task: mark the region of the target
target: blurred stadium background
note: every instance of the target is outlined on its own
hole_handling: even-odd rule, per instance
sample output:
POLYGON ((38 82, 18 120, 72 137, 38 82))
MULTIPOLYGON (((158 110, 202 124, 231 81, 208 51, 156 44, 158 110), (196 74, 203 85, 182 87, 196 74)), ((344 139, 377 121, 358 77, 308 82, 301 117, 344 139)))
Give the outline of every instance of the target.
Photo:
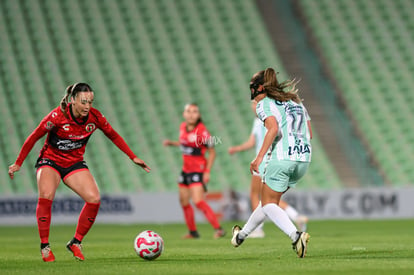
MULTIPOLYGON (((253 73, 267 67, 275 67, 280 73, 281 80, 290 77, 302 78, 299 87, 312 118, 314 134, 314 156, 309 172, 297 187, 303 190, 340 190, 352 187, 412 187, 414 181, 413 156, 414 132, 412 128, 414 94, 413 90, 414 56, 412 49, 414 38, 414 1, 410 0, 171 0, 0 0, 0 167, 0 195, 6 197, 37 194, 33 165, 44 142, 38 142, 13 182, 8 178, 7 168, 15 159, 25 139, 48 112, 59 104, 66 86, 75 82, 88 82, 95 91, 95 107, 102 111, 116 130, 122 135, 133 150, 154 169, 149 175, 138 169, 99 130, 90 140, 85 158, 103 194, 114 194, 156 192, 175 192, 182 159, 178 149, 164 148, 161 142, 166 138, 177 139, 183 106, 189 102, 197 102, 200 106, 203 119, 212 134, 217 137, 217 156, 209 186, 210 191, 234 190, 247 193, 250 182, 249 163, 255 155, 253 151, 231 156, 227 154, 228 147, 242 142, 249 136, 253 119, 249 101, 248 84, 253 73)), ((69 194, 73 193, 62 185, 58 193, 69 194)))

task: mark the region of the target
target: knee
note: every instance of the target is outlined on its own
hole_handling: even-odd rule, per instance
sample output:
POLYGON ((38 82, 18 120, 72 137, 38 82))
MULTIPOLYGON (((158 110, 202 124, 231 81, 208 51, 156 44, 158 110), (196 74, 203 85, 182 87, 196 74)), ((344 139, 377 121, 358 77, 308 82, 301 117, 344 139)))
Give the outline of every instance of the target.
POLYGON ((89 203, 93 203, 95 204, 100 203, 101 199, 99 195, 99 194, 96 196, 92 196, 90 197, 86 200, 85 201, 89 203))
POLYGON ((90 203, 100 203, 101 199, 99 192, 94 192, 87 194, 83 196, 81 196, 84 200, 85 202, 90 203))
POLYGON ((180 198, 179 201, 181 206, 184 207, 188 205, 190 204, 188 203, 190 203, 188 199, 184 198, 180 198))
POLYGON ((49 200, 53 200, 55 195, 55 192, 41 191, 43 192, 39 192, 39 198, 47 199, 49 200))

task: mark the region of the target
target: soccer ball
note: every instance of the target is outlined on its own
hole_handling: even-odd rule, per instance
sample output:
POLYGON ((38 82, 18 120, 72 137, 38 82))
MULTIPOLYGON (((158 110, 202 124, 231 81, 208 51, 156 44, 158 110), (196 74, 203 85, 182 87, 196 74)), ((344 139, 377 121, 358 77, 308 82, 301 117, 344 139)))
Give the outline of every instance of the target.
POLYGON ((161 236, 155 232, 151 230, 145 230, 137 235, 134 241, 134 249, 138 256, 139 256, 143 259, 148 260, 154 260, 160 256, 164 248, 164 244, 163 240, 161 236))

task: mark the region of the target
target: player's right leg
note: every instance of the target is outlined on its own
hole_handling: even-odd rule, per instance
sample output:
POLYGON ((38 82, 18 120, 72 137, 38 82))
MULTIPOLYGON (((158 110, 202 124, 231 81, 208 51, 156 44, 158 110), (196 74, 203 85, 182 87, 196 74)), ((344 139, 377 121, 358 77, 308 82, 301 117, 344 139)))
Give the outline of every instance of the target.
POLYGON ((55 196, 56 190, 59 185, 61 179, 59 172, 54 168, 46 165, 38 168, 37 172, 37 176, 38 194, 39 195, 38 202, 36 210, 36 215, 40 240, 41 241, 40 248, 43 261, 48 262, 55 261, 55 257, 52 252, 50 246, 49 241, 49 237, 51 218, 52 206, 53 200, 55 196))
POLYGON ((307 216, 299 214, 299 213, 295 208, 290 205, 285 201, 281 199, 279 203, 279 205, 288 215, 291 220, 296 224, 297 228, 301 231, 306 231, 307 228, 308 218, 307 216))
POLYGON ((194 210, 191 204, 190 203, 190 196, 191 198, 189 186, 182 183, 179 183, 179 199, 183 212, 185 221, 189 232, 185 236, 184 234, 183 239, 193 239, 198 238, 200 237, 198 232, 197 229, 195 221, 194 210))
POLYGON ((298 256, 302 258, 305 257, 307 249, 307 244, 309 240, 309 234, 305 232, 299 232, 284 210, 278 206, 278 204, 283 193, 274 190, 266 184, 263 187, 262 195, 263 205, 263 211, 270 220, 289 237, 292 241, 293 248, 298 256))

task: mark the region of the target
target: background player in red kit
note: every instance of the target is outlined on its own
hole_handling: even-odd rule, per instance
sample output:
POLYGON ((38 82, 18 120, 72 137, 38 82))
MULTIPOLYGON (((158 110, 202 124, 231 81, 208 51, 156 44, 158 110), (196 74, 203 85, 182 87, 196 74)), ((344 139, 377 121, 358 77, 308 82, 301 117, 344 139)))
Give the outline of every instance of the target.
POLYGON ((204 197, 207 184, 210 178, 210 173, 215 157, 215 150, 211 141, 210 134, 201 120, 201 116, 197 104, 186 104, 183 114, 184 121, 180 126, 179 141, 164 140, 164 146, 180 146, 183 158, 183 165, 181 174, 178 181, 179 189, 179 198, 184 214, 185 220, 190 233, 183 238, 199 238, 199 234, 196 227, 193 208, 190 203, 190 198, 197 208, 202 211, 205 216, 215 230, 214 238, 224 237, 225 233, 221 227, 213 211, 205 201, 204 197), (208 154, 207 160, 205 156, 206 151, 208 154))
POLYGON ((98 187, 86 164, 83 159, 85 148, 89 138, 96 129, 101 129, 108 138, 127 155, 136 164, 142 167, 145 171, 149 172, 150 168, 132 152, 124 140, 111 126, 100 112, 92 106, 94 94, 90 86, 85 83, 78 83, 68 87, 59 107, 51 111, 25 141, 15 163, 9 166, 9 176, 13 179, 15 172, 19 171, 23 162, 37 141, 46 134, 48 134, 36 164, 37 172, 37 181, 39 197, 36 212, 39 233, 41 241, 41 252, 44 262, 50 262, 55 260, 49 244, 49 237, 52 203, 58 186, 61 180, 84 200, 85 204, 80 214, 75 234, 72 240, 68 242, 67 249, 73 253, 74 257, 80 260, 84 260, 81 243, 84 237, 92 226, 98 213, 100 202, 100 195, 98 187))

